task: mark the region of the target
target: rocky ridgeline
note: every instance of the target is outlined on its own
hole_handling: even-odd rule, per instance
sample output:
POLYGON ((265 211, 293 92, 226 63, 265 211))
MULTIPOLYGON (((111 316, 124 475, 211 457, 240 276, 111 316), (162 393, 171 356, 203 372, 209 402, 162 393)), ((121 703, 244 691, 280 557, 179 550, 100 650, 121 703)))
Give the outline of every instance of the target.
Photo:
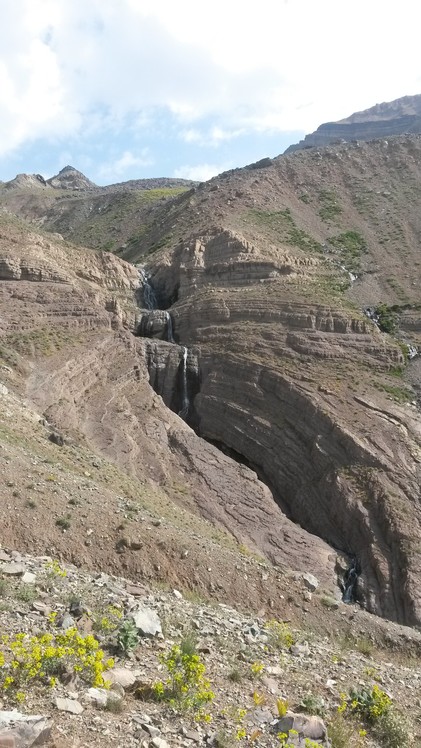
MULTIPOLYGON (((331 746, 328 735, 336 736, 342 722, 337 713, 342 693, 353 687, 369 688, 378 683, 392 699, 398 714, 400 704, 405 705, 407 718, 400 717, 401 725, 419 706, 420 672, 411 664, 389 663, 389 652, 375 652, 370 639, 354 637, 348 629, 348 638, 318 640, 308 632, 292 630, 286 622, 247 616, 224 604, 210 606, 197 599, 187 599, 177 590, 160 590, 103 573, 90 575, 71 565, 65 566, 48 557, 24 556, 15 551, 0 550, 1 624, 11 640, 22 634, 24 643, 32 636, 51 635, 52 641, 61 636, 95 637, 104 652, 104 658, 112 657, 103 674, 109 686, 94 685, 65 659, 65 667, 49 669, 55 676, 51 685, 45 684, 43 676, 19 684, 18 701, 14 684, 2 692, 0 718, 0 745, 26 748, 39 744, 61 748, 72 745, 89 748, 99 746, 157 748, 203 745, 216 747, 247 744, 250 738, 262 746, 280 746, 279 733, 288 736, 290 746, 331 746), (187 655, 197 654, 206 669, 206 677, 215 696, 204 706, 203 717, 195 720, 194 712, 176 700, 172 705, 153 697, 155 683, 166 680, 168 655, 179 644, 187 655)), ((309 573, 300 575, 302 596, 309 601, 319 582, 309 573)), ((351 747, 358 738, 358 720, 348 720, 344 728, 351 747)), ((0 670, 2 681, 10 672, 7 640, 0 646, 6 655, 6 664, 0 670)), ((376 736, 368 731, 365 746, 377 746, 376 736)))
POLYGON ((191 180, 163 178, 140 179, 104 186, 99 186, 87 178, 83 173, 68 164, 56 175, 48 179, 39 174, 18 174, 14 179, 4 183, 0 182, 8 190, 13 189, 50 188, 78 192, 99 193, 137 191, 158 189, 187 188, 197 184, 191 180))
POLYGON ((287 154, 303 149, 315 147, 322 147, 335 142, 358 140, 367 141, 405 134, 421 134, 421 95, 403 97, 394 101, 376 105, 369 109, 354 114, 347 118, 337 122, 331 122, 320 125, 315 132, 306 135, 304 139, 297 144, 289 146, 285 152, 287 154))

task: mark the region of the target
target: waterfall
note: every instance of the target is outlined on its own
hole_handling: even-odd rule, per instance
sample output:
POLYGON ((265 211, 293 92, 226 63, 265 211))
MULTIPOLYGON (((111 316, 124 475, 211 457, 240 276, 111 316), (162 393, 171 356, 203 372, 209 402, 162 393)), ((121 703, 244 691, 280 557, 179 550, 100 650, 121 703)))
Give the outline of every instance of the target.
POLYGON ((346 603, 351 603, 355 601, 356 597, 356 587, 358 578, 361 572, 361 570, 356 558, 354 558, 351 565, 344 575, 343 590, 342 600, 346 603))
POLYGON ((181 408, 178 414, 181 417, 185 420, 188 414, 190 404, 189 399, 188 393, 187 372, 187 362, 188 350, 184 345, 182 351, 183 353, 181 371, 181 408))
POLYGON ((146 309, 153 310, 157 308, 157 300, 155 292, 153 288, 150 283, 148 276, 143 268, 139 268, 139 274, 141 281, 143 293, 143 298, 144 304, 146 309))
POLYGON ((173 331, 173 327, 172 318, 169 312, 165 312, 165 315, 167 323, 167 341, 171 343, 174 343, 173 331))

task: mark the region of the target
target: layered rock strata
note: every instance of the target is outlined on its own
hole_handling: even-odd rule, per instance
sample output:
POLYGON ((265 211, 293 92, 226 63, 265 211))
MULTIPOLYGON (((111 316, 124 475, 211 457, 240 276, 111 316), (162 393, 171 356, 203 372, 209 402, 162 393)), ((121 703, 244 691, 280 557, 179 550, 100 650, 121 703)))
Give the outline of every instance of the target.
MULTIPOLYGON (((420 568, 419 537, 421 514, 415 496, 419 496, 421 426, 415 406, 398 407, 372 388, 369 371, 382 373, 404 364, 402 350, 362 315, 350 309, 303 300, 297 278, 310 283, 318 261, 306 263, 281 253, 272 261, 270 274, 261 252, 227 231, 211 236, 194 237, 170 250, 148 268, 158 295, 179 298, 170 309, 177 341, 194 348, 199 364, 199 391, 191 397, 199 434, 235 452, 258 470, 273 490, 280 507, 290 518, 343 552, 357 556, 363 570, 359 592, 369 610, 402 622, 419 624, 421 612, 420 588, 412 583, 420 568), (283 274, 284 265, 295 271, 283 274)), ((171 408, 177 380, 176 365, 164 343, 157 343, 148 363, 152 384, 171 408)))
POLYGON ((307 135, 297 144, 289 146, 286 150, 285 155, 298 150, 315 147, 322 147, 338 141, 344 141, 361 140, 366 141, 404 134, 421 134, 421 95, 403 97, 394 101, 375 105, 369 109, 356 113, 345 119, 337 122, 331 122, 320 125, 315 132, 307 135))

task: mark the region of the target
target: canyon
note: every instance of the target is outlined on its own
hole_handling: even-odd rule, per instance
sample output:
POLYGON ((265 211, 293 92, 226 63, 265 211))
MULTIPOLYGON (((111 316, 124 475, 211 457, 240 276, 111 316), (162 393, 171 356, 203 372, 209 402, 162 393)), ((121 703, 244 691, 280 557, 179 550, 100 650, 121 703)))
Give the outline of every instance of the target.
POLYGON ((205 183, 97 190, 89 184, 35 184, 22 179, 0 187, 1 380, 8 393, 11 414, 5 447, 10 450, 13 439, 27 473, 32 449, 44 451, 50 430, 63 434, 67 480, 84 449, 107 464, 108 485, 102 486, 103 506, 84 507, 93 469, 79 470, 76 486, 82 508, 71 509, 73 528, 62 534, 54 523, 66 510, 66 491, 43 478, 42 489, 49 500, 39 509, 37 521, 29 528, 23 478, 7 477, 3 507, 4 532, 26 547, 33 544, 41 552, 52 539, 59 553, 91 565, 93 552, 102 566, 134 576, 156 576, 230 599, 248 598, 256 604, 285 609, 281 596, 298 573, 312 572, 327 593, 340 601, 344 576, 357 558, 360 573, 354 595, 364 610, 414 628, 421 624, 420 470, 421 436, 418 348, 421 344, 419 273, 421 138, 415 134, 367 143, 341 144, 282 156, 225 173, 205 183), (136 547, 137 522, 129 510, 123 528, 116 522, 115 507, 123 493, 131 503, 140 495, 152 513, 159 506, 166 527, 151 524, 151 539, 136 547), (252 581, 229 573, 232 547, 270 563, 272 574, 264 581, 256 568, 252 581), (14 438, 10 426, 24 404, 44 422, 32 418, 31 442, 24 447, 25 428, 14 438), (96 547, 85 544, 86 522, 91 523, 98 511, 96 547), (114 493, 111 465, 131 485, 114 493), (187 542, 191 550, 182 563, 175 563, 187 542), (8 505, 16 505, 12 523, 8 505))

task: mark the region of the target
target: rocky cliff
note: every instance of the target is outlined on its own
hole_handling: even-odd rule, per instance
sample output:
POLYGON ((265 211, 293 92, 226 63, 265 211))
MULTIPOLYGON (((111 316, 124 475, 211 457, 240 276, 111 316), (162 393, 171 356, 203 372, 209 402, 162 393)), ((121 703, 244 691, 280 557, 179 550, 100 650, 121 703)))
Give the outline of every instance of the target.
POLYGON ((403 97, 394 101, 380 104, 363 111, 355 113, 348 117, 337 122, 331 122, 320 125, 315 132, 306 135, 304 139, 297 144, 289 146, 284 154, 288 154, 300 149, 325 146, 335 142, 358 140, 368 141, 379 138, 384 138, 404 134, 419 134, 421 130, 421 95, 403 97))
MULTIPOLYGON (((416 354, 421 341, 419 277, 421 138, 407 136, 371 144, 343 145, 276 159, 228 173, 174 198, 166 197, 139 214, 137 198, 107 197, 109 208, 93 213, 90 196, 78 202, 85 233, 114 228, 121 238, 120 223, 142 221, 130 239, 117 247, 125 263, 106 253, 88 252, 46 233, 34 241, 11 233, 3 256, 7 355, 12 335, 28 356, 18 359, 27 395, 47 419, 140 480, 152 480, 175 506, 210 522, 272 563, 297 571, 311 570, 339 600, 346 566, 358 569, 358 582, 353 593, 364 608, 393 620, 416 626, 421 622, 419 481, 421 436, 416 354), (68 340, 62 349, 40 356, 38 331, 22 340, 31 319, 38 330, 43 318, 56 329, 73 325, 85 330, 82 340, 68 340), (47 242, 36 262, 32 244, 47 242)), ((62 226, 67 238, 77 238, 81 223, 71 221, 64 202, 54 207, 34 191, 19 196, 19 211, 47 227, 62 226)), ((156 563, 170 575, 180 573, 169 560, 170 553, 160 552, 156 563)), ((187 570, 200 586, 205 584, 207 566, 187 570)), ((225 594, 235 594, 235 580, 218 580, 225 594)), ((130 555, 124 560, 138 570, 142 565, 130 555)), ((4 206, 11 209, 10 190, 4 192, 4 206)))

